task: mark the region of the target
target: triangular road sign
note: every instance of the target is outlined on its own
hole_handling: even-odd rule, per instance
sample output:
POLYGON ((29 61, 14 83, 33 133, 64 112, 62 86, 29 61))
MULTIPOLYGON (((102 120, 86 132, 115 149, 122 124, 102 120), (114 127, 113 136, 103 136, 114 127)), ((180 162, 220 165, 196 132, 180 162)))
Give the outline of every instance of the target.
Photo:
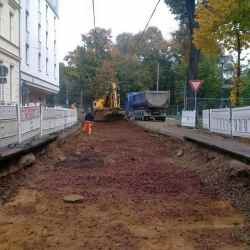
POLYGON ((193 90, 193 91, 197 92, 200 88, 202 85, 204 81, 202 80, 190 80, 189 83, 191 87, 193 90))

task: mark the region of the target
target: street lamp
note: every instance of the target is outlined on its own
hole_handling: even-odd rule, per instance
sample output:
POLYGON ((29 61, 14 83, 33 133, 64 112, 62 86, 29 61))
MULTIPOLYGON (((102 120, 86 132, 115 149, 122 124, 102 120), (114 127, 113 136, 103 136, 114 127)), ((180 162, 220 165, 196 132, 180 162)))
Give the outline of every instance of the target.
POLYGON ((220 105, 222 108, 223 104, 223 94, 224 78, 224 65, 226 64, 227 60, 227 56, 223 55, 219 57, 221 58, 219 59, 221 67, 221 79, 220 94, 220 105))

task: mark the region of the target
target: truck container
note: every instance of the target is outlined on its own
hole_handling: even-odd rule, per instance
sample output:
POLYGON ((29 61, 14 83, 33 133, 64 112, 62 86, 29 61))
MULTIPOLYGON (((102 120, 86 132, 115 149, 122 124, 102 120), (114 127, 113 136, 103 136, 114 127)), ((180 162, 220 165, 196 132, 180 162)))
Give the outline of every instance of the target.
POLYGON ((127 101, 126 110, 129 117, 136 120, 165 120, 166 118, 166 111, 169 105, 170 99, 170 92, 168 91, 145 91, 143 92, 134 92, 128 93, 127 97, 127 101))

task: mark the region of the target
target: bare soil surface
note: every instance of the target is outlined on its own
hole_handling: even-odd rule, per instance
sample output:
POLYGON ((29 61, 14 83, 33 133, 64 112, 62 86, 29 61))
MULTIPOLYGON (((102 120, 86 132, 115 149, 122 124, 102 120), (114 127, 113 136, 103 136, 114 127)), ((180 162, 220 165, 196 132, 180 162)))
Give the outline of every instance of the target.
POLYGON ((94 135, 89 137, 80 133, 58 143, 51 144, 46 150, 37 155, 37 163, 32 167, 24 170, 17 174, 1 179, 0 196, 0 250, 81 250, 85 249, 96 250, 100 249, 109 250, 239 250, 250 250, 249 236, 248 201, 245 197, 241 199, 232 191, 237 187, 238 192, 248 184, 244 183, 244 187, 237 185, 243 181, 230 179, 225 170, 231 159, 191 144, 186 144, 167 137, 151 134, 132 124, 126 122, 96 123, 94 135), (69 195, 80 195, 84 200, 80 203, 73 204, 64 202, 63 198, 69 195), (181 148, 182 154, 177 153, 181 148))

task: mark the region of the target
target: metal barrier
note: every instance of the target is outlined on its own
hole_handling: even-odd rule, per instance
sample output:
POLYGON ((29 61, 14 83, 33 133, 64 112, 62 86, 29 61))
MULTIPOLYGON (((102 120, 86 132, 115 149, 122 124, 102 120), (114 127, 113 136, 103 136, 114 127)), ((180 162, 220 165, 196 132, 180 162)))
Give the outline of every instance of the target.
POLYGON ((60 131, 70 127, 77 123, 77 109, 54 108, 50 108, 38 106, 33 106, 21 107, 13 105, 0 105, 0 147, 8 146, 8 145, 21 143, 32 138, 40 137, 46 135, 60 131))
POLYGON ((182 111, 182 118, 181 125, 186 127, 190 127, 194 128, 196 125, 196 111, 182 111))
POLYGON ((42 110, 42 135, 44 135, 56 132, 72 126, 77 122, 77 110, 60 108, 45 108, 43 109, 42 110))
POLYGON ((10 144, 14 144, 18 143, 18 111, 17 106, 13 105, 0 105, 0 147, 6 146, 6 145, 10 144))
POLYGON ((237 108, 232 109, 232 135, 235 136, 246 137, 250 137, 250 106, 247 107, 237 108))
POLYGON ((210 110, 203 110, 202 117, 203 117, 202 121, 202 125, 204 129, 209 129, 210 127, 210 110))
POLYGON ((250 137, 250 106, 247 107, 218 109, 203 110, 203 128, 208 129, 212 132, 241 137, 250 137))
POLYGON ((21 131, 20 138, 19 142, 25 141, 34 137, 39 137, 40 135, 40 131, 41 123, 40 119, 41 113, 40 106, 30 106, 26 107, 21 107, 20 110, 20 125, 21 131))
POLYGON ((231 112, 230 108, 225 108, 221 109, 211 109, 210 112, 210 131, 212 132, 225 134, 230 135, 231 133, 231 112))

